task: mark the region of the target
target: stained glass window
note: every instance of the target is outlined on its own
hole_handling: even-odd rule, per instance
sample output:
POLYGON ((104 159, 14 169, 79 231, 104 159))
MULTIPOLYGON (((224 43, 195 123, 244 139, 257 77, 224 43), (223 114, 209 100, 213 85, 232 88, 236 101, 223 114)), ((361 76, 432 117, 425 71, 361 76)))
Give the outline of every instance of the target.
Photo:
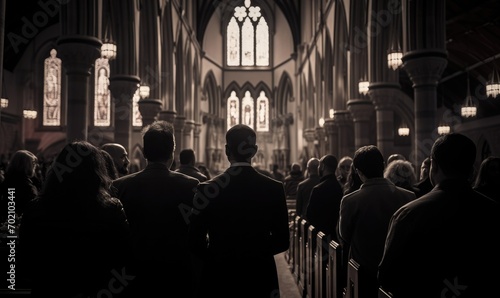
POLYGON ((245 0, 244 6, 235 7, 234 13, 229 22, 226 31, 226 60, 228 66, 269 66, 269 27, 264 17, 261 13, 261 8, 258 6, 251 6, 251 0, 245 0))
POLYGON ((265 92, 261 90, 260 95, 257 99, 257 117, 256 130, 259 131, 265 131, 265 132, 269 131, 269 101, 267 97, 265 96, 265 92))
POLYGON ((241 110, 242 116, 242 124, 244 124, 253 128, 254 126, 254 101, 249 91, 246 91, 245 94, 244 98, 242 100, 241 110))
POLYGON ((61 95, 61 69, 62 63, 60 58, 56 58, 57 52, 54 48, 50 52, 50 57, 45 59, 44 70, 44 93, 43 116, 43 126, 60 126, 61 95))
POLYGON ((227 101, 227 127, 228 129, 237 124, 239 124, 239 99, 236 95, 235 91, 232 91, 230 96, 227 101))
POLYGON ((110 69, 109 62, 107 58, 97 58, 95 65, 95 87, 94 110, 94 126, 110 126, 111 122, 110 117, 111 110, 110 107, 111 99, 111 95, 109 89, 109 83, 110 69))

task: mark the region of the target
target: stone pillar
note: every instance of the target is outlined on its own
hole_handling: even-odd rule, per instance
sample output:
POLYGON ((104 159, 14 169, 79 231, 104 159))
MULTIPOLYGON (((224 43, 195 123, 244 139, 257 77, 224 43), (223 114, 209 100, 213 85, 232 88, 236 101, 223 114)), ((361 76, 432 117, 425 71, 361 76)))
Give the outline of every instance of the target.
POLYGON ((66 71, 67 79, 67 115, 71 115, 67 119, 67 131, 66 138, 68 143, 74 140, 87 140, 88 134, 88 119, 89 109, 88 104, 92 95, 89 91, 89 78, 91 74, 91 69, 96 60, 100 55, 100 48, 102 44, 100 40, 92 36, 72 35, 67 35, 58 39, 57 43, 58 53, 64 63, 62 64, 66 71))
POLYGON ((124 146, 128 152, 131 152, 131 137, 132 127, 131 123, 132 111, 132 99, 138 87, 140 81, 139 77, 131 75, 117 75, 110 78, 110 84, 109 88, 115 104, 114 117, 115 134, 114 141, 124 146))
POLYGON ((179 164, 179 155, 180 151, 184 148, 183 139, 183 131, 185 126, 186 118, 183 116, 176 116, 173 123, 174 127, 174 131, 176 146, 175 153, 174 157, 178 167, 179 164))
POLYGON ((198 161, 202 162, 204 159, 202 158, 204 154, 200 147, 200 134, 202 130, 201 128, 202 124, 200 123, 194 123, 193 136, 193 146, 197 156, 196 155, 198 161))
POLYGON ((326 138, 325 129, 322 127, 316 127, 316 139, 318 142, 318 152, 320 158, 326 154, 326 145, 325 136, 326 138))
POLYGON ((334 120, 337 125, 338 129, 338 155, 335 156, 339 159, 344 156, 353 156, 351 141, 352 131, 352 119, 349 111, 347 110, 334 111, 334 120))
POLYGON ((315 129, 313 128, 308 128, 310 129, 305 129, 303 133, 303 137, 305 138, 307 144, 308 152, 308 158, 314 157, 318 157, 316 156, 315 155, 315 143, 314 145, 315 137, 315 129))
POLYGON ((355 138, 354 140, 355 150, 363 146, 370 145, 370 120, 374 112, 374 108, 372 103, 370 100, 360 99, 352 99, 347 102, 348 109, 352 116, 354 124, 354 133, 355 138))
POLYGON ((176 112, 171 110, 161 110, 158 115, 158 119, 161 120, 166 121, 172 124, 174 124, 175 116, 176 116, 176 112))
POLYGON ((404 62, 403 66, 413 83, 414 91, 415 136, 413 153, 411 159, 415 165, 420 165, 426 157, 430 156, 430 152, 433 144, 437 136, 437 122, 436 118, 437 106, 437 94, 436 90, 438 82, 447 64, 446 53, 418 52, 414 52, 403 56, 404 62))
POLYGON ((414 103, 415 133, 414 146, 411 158, 414 164, 418 167, 426 157, 430 155, 430 150, 437 136, 436 129, 436 120, 437 100, 436 87, 447 64, 446 41, 446 0, 420 1, 402 0, 403 53, 403 68, 407 73, 413 84, 414 90, 414 103))
POLYGON ((193 144, 193 140, 191 132, 194 130, 195 126, 195 125, 194 121, 190 120, 186 120, 185 123, 183 130, 183 149, 192 149, 194 150, 193 144))
POLYGON ((138 104, 139 106, 139 110, 142 116, 143 127, 144 127, 151 124, 152 123, 156 120, 161 109, 162 104, 160 100, 148 99, 142 99, 144 100, 139 100, 138 104))
POLYGON ((329 146, 328 151, 325 153, 330 154, 331 154, 335 156, 338 156, 338 128, 333 118, 329 119, 326 119, 325 122, 324 126, 329 146))
POLYGON ((398 98, 399 84, 389 83, 370 83, 369 95, 375 105, 377 128, 377 146, 385 158, 389 156, 389 155, 394 153, 394 107, 398 98))

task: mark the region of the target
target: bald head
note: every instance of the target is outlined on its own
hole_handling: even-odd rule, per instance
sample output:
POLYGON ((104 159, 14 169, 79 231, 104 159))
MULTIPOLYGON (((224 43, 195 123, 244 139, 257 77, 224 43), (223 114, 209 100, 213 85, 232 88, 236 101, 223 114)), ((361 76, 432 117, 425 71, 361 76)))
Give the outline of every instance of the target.
POLYGON ((311 158, 307 163, 307 170, 309 174, 313 174, 317 175, 319 174, 319 170, 318 172, 320 162, 318 158, 311 158))
POLYGON ((128 174, 129 172, 128 167, 130 163, 130 161, 128 158, 128 154, 125 148, 125 147, 120 144, 116 143, 108 143, 101 146, 101 149, 108 153, 112 157, 113 161, 114 164, 119 174, 119 176, 123 176, 128 174))

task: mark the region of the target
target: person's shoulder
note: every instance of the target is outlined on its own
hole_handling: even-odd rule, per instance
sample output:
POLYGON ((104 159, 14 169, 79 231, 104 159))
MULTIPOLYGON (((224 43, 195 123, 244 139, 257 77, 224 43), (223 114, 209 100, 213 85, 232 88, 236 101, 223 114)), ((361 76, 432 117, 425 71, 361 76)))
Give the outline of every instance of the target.
POLYGON ((398 191, 404 195, 406 197, 410 199, 415 199, 416 197, 415 192, 411 191, 401 187, 397 186, 395 186, 397 190, 398 191))
POLYGON ((170 177, 172 177, 175 181, 179 183, 190 184, 199 184, 200 181, 197 179, 184 173, 173 171, 170 172, 170 177))

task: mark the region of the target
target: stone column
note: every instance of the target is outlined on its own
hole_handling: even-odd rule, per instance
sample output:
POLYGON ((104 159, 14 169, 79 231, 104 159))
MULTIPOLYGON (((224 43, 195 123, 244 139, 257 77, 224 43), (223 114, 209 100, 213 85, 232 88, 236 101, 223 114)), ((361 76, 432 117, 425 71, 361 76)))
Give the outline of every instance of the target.
POLYGON ((325 122, 324 126, 329 146, 328 151, 325 153, 330 154, 331 154, 335 156, 338 156, 338 128, 333 118, 329 119, 326 119, 325 122))
POLYGON ((194 130, 195 126, 195 125, 194 121, 190 120, 186 120, 185 123, 183 130, 183 149, 193 149, 194 151, 193 145, 193 141, 191 132, 194 130))
POLYGON ((339 159, 344 156, 348 155, 351 156, 353 155, 351 142, 352 130, 352 119, 349 111, 347 110, 334 111, 334 120, 337 125, 338 129, 338 155, 335 156, 339 159))
POLYGON ((91 97, 89 90, 89 78, 91 74, 91 69, 96 60, 100 55, 100 48, 102 44, 100 40, 92 36, 72 35, 67 35, 58 39, 57 43, 58 53, 64 63, 62 64, 66 71, 67 79, 67 116, 67 131, 66 138, 68 143, 74 140, 87 140, 88 134, 88 119, 89 109, 88 104, 91 97))
POLYGON ((198 159, 201 163, 204 159, 203 157, 204 153, 200 147, 200 134, 202 130, 201 128, 202 124, 200 123, 194 123, 193 136, 193 146, 197 156, 197 161, 198 159))
POLYGON ((169 110, 161 110, 158 115, 158 119, 161 120, 166 121, 172 124, 173 124, 175 119, 176 113, 175 111, 169 110))
POLYGON ((314 143, 315 139, 315 129, 313 128, 308 128, 310 129, 305 129, 303 133, 303 137, 305 138, 307 144, 308 152, 308 158, 315 157, 315 149, 314 151, 315 145, 314 143))
POLYGON ((131 137, 132 127, 131 123, 132 111, 132 99, 138 87, 140 81, 139 77, 130 75, 117 75, 110 78, 110 84, 109 88, 115 104, 114 118, 115 134, 114 141, 122 145, 130 152, 131 148, 131 137))
POLYGON ((148 99, 142 99, 144 100, 139 100, 138 104, 139 106, 139 110, 142 116, 143 127, 144 127, 151 124, 152 123, 156 120, 161 109, 162 104, 160 100, 148 99))
POLYGON ((174 157, 178 167, 179 164, 179 155, 180 151, 184 148, 183 139, 183 132, 186 120, 187 119, 183 116, 176 116, 173 123, 174 127, 174 132, 176 144, 175 154, 174 157))
POLYGON ((375 105, 377 128, 377 147, 382 153, 384 157, 388 157, 391 154, 395 153, 394 150, 394 107, 398 98, 398 94, 399 84, 387 83, 374 83, 370 85, 369 95, 375 105))
POLYGON ((415 165, 420 165, 426 157, 430 156, 430 152, 433 144, 437 136, 437 122, 436 118, 437 106, 437 95, 436 90, 438 82, 447 64, 446 55, 443 53, 422 52, 409 53, 403 57, 404 61, 403 67, 408 74, 413 83, 414 91, 415 138, 414 143, 415 147, 411 158, 415 165))
POLYGON ((370 145, 370 120, 374 112, 374 108, 372 103, 370 100, 360 99, 352 99, 347 102, 348 109, 352 116, 354 124, 354 135, 355 137, 354 142, 355 146, 355 150, 363 146, 370 145))
POLYGON ((316 127, 316 138, 318 142, 318 149, 319 157, 321 157, 325 155, 326 153, 326 145, 325 136, 326 138, 325 129, 322 127, 316 127))

